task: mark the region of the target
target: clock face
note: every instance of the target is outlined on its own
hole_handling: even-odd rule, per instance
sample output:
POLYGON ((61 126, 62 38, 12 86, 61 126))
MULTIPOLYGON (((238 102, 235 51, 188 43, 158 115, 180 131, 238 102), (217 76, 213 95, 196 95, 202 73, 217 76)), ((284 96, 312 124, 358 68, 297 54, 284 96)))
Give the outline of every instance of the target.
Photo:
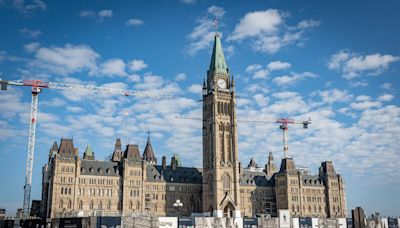
POLYGON ((226 88, 226 84, 225 80, 221 79, 219 79, 217 83, 219 88, 224 89, 226 88))

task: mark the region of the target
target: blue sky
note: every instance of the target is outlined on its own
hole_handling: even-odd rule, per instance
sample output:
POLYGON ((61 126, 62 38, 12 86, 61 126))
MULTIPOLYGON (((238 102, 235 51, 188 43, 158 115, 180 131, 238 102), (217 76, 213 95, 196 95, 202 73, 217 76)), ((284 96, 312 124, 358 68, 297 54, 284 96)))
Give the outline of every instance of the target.
MULTIPOLYGON (((399 104, 400 32, 398 28, 400 3, 396 1, 223 1, 182 0, 133 2, 129 1, 48 1, 0 0, 0 77, 11 80, 31 78, 47 81, 86 84, 175 95, 175 99, 134 98, 130 97, 95 95, 86 92, 47 90, 40 94, 32 195, 32 199, 40 199, 42 169, 53 141, 73 137, 75 146, 82 154, 87 144, 91 144, 97 159, 106 159, 112 151, 117 136, 125 143, 136 143, 143 151, 149 127, 156 155, 169 157, 174 153, 180 154, 184 165, 201 167, 201 123, 196 120, 175 119, 177 115, 201 117, 201 84, 208 68, 214 32, 213 20, 217 19, 230 72, 236 77, 239 119, 271 120, 278 117, 288 117, 300 120, 312 118, 313 122, 307 131, 298 126, 289 126, 289 152, 294 158, 297 166, 306 167, 316 174, 321 161, 333 160, 336 170, 345 177, 348 210, 360 205, 370 213, 378 211, 386 215, 400 215, 400 202, 397 197, 400 187, 400 109, 399 104)), ((0 177, 3 181, 0 193, 0 207, 6 207, 10 214, 22 205, 29 121, 30 89, 10 87, 8 91, 0 91, 0 177)), ((239 156, 245 166, 253 156, 261 167, 266 163, 268 151, 272 151, 278 166, 283 153, 281 132, 276 124, 254 124, 240 122, 239 127, 239 156)))

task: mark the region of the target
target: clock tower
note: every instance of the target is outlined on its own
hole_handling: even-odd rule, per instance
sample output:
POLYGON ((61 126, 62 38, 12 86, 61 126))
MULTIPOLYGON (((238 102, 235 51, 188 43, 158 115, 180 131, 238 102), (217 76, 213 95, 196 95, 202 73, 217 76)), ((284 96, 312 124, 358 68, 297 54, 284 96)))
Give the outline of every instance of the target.
POLYGON ((215 34, 212 56, 209 69, 207 73, 207 79, 203 84, 203 197, 203 211, 215 217, 240 217, 239 193, 239 167, 237 143, 237 129, 236 114, 235 87, 233 77, 230 77, 228 67, 226 63, 219 34, 215 34))

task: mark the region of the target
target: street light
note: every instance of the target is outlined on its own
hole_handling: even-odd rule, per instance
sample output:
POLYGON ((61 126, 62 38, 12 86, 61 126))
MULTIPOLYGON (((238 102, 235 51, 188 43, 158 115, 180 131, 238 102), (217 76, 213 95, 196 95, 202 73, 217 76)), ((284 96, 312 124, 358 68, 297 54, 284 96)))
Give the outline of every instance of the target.
POLYGON ((180 209, 183 205, 183 204, 178 198, 175 203, 174 202, 173 206, 177 211, 178 227, 179 225, 179 221, 180 209))

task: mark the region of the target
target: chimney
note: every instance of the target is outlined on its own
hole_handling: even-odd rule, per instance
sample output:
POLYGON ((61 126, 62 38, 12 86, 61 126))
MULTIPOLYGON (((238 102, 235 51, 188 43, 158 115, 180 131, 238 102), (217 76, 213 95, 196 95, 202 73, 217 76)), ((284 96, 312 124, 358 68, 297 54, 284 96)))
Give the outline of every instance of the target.
POLYGON ((165 170, 166 168, 166 156, 163 156, 162 159, 162 169, 165 170))
POLYGON ((171 168, 172 170, 176 170, 177 166, 177 162, 174 156, 173 158, 172 156, 171 161, 171 168))

